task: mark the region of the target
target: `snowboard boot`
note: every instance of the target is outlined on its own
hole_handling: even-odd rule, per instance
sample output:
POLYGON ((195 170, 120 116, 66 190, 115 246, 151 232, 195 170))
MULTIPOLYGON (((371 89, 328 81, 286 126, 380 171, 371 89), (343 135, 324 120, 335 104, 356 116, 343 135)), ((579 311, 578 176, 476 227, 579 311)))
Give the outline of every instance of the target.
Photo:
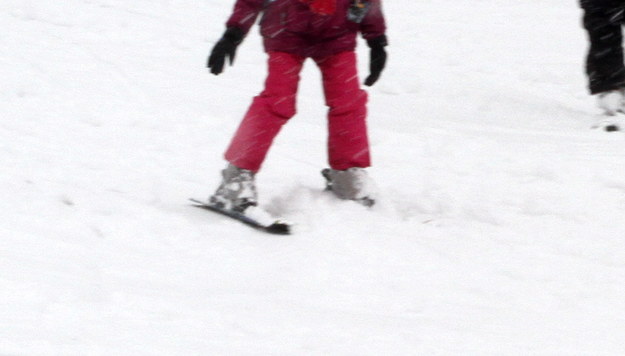
POLYGON ((375 190, 373 182, 364 169, 357 167, 353 167, 346 170, 336 170, 328 168, 322 170, 322 175, 326 180, 326 190, 331 192, 341 199, 348 200, 353 200, 365 206, 370 207, 374 205, 375 201, 375 190))
POLYGON ((611 90, 600 93, 597 96, 597 106, 604 111, 604 115, 613 116, 620 112, 621 113, 625 113, 625 89, 614 89, 616 90, 611 90))
POLYGON ((603 114, 596 124, 593 126, 596 128, 602 128, 606 131, 618 131, 623 128, 623 118, 616 115, 625 113, 625 89, 616 89, 600 93, 597 96, 597 106, 603 110, 603 114))
POLYGON ((255 184, 255 173, 249 170, 239 168, 229 163, 228 165, 222 172, 222 181, 216 192, 209 199, 209 203, 217 206, 220 208, 234 211, 242 213, 250 206, 257 206, 257 192, 255 184))

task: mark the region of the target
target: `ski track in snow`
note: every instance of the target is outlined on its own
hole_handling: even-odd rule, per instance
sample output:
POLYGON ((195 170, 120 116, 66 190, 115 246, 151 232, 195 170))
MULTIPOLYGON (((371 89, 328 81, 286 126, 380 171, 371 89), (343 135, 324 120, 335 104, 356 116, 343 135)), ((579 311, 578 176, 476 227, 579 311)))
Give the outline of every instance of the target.
MULTIPOLYGON (((0 355, 617 355, 625 349, 625 173, 624 134, 589 130, 598 113, 585 89, 583 62, 587 44, 576 4, 553 0, 516 3, 500 0, 385 2, 390 42, 388 64, 380 82, 369 90, 369 122, 374 163, 370 171, 381 191, 381 200, 372 210, 325 194, 320 173, 326 162, 324 110, 317 69, 309 62, 303 71, 297 115, 278 136, 258 181, 262 205, 270 212, 297 223, 294 236, 270 236, 187 205, 188 197, 203 199, 217 187, 225 147, 251 99, 262 88, 265 61, 256 27, 238 50, 235 65, 218 77, 209 76, 203 62, 222 30, 233 2, 80 0, 62 2, 5 0, 0 6, 0 161, 3 167, 0 176, 0 355)), ((363 78, 369 61, 363 42, 358 51, 363 78)))

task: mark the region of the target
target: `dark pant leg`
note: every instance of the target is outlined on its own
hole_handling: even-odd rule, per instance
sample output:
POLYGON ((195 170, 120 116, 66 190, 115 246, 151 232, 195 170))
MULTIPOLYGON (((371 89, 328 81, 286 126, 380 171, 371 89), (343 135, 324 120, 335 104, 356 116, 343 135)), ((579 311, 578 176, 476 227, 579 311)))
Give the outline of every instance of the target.
POLYGON ((623 62, 622 25, 624 18, 625 1, 605 0, 582 0, 581 4, 584 11, 583 21, 584 27, 587 31, 590 44, 586 64, 586 71, 589 82, 589 89, 592 94, 625 87, 625 67, 623 62))

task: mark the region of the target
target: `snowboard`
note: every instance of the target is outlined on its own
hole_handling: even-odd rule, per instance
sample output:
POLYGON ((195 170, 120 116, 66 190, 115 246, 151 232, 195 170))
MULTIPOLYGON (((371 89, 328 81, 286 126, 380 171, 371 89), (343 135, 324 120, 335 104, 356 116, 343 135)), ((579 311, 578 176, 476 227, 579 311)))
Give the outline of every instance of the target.
POLYGON ((195 199, 190 199, 192 206, 198 208, 216 213, 240 222, 256 230, 272 234, 283 235, 289 235, 292 231, 292 225, 289 223, 278 219, 268 218, 268 214, 264 213, 260 213, 259 208, 254 207, 250 207, 245 210, 245 212, 240 212, 222 208, 222 207, 195 199))
POLYGON ((603 115, 599 116, 596 122, 592 126, 592 128, 608 132, 617 132, 625 130, 625 114, 621 113, 617 113, 616 115, 611 116, 607 115, 603 115))

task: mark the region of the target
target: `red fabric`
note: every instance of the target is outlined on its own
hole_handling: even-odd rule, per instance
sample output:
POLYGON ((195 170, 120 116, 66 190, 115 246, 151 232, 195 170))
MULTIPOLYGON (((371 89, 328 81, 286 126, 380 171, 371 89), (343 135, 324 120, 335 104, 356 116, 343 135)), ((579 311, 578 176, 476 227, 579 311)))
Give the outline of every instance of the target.
MULTIPOLYGON (((232 140, 225 154, 226 160, 238 167, 258 172, 275 137, 283 126, 296 112, 296 97, 299 80, 305 57, 282 52, 270 52, 268 63, 269 70, 263 92, 254 99, 232 140)), ((322 73, 325 98, 326 104, 329 108, 328 115, 328 156, 330 167, 334 169, 343 170, 353 167, 370 167, 370 160, 366 121, 366 113, 367 93, 360 88, 356 65, 356 54, 352 51, 315 59, 322 73)))
POLYGON ((237 0, 233 12, 226 24, 229 27, 235 26, 240 28, 247 34, 261 12, 264 14, 260 23, 260 31, 263 38, 263 44, 266 52, 286 52, 307 57, 322 57, 346 51, 352 51, 356 48, 358 32, 365 39, 372 39, 385 34, 386 26, 382 8, 381 0, 368 0, 368 11, 362 22, 356 23, 349 20, 348 11, 352 0, 332 0, 332 5, 314 3, 324 11, 331 12, 326 8, 334 6, 335 9, 331 15, 321 16, 312 12, 308 5, 299 0, 276 0, 268 2, 264 0, 237 0))
POLYGON ((299 0, 309 5, 311 11, 317 14, 324 15, 329 15, 333 14, 336 10, 336 0, 299 0))
POLYGON ((315 60, 322 73, 323 86, 326 104, 328 108, 328 155, 330 167, 337 170, 343 170, 353 167, 369 167, 371 163, 366 122, 367 112, 366 104, 368 99, 367 94, 360 86, 357 70, 355 52, 349 51, 315 60))

